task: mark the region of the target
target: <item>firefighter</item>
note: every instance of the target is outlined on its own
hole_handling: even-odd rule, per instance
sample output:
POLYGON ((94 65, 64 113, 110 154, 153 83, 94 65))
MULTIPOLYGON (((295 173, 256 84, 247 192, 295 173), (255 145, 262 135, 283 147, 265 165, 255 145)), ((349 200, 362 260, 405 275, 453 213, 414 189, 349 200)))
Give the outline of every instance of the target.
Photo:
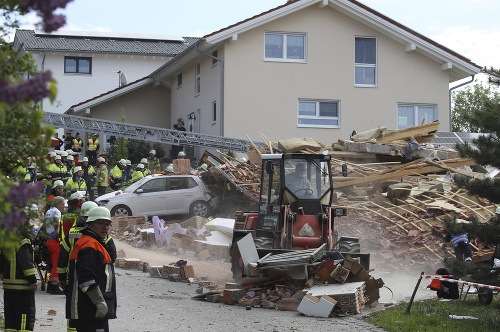
POLYGON ((34 163, 33 163, 28 166, 28 171, 25 176, 24 181, 25 179, 25 183, 33 183, 36 181, 37 171, 37 165, 34 163))
POLYGON ((69 154, 67 151, 62 151, 61 154, 61 163, 66 164, 66 161, 69 154))
POLYGON ((74 159, 73 155, 68 155, 66 159, 66 166, 68 171, 67 174, 68 178, 72 178, 71 177, 73 174, 74 169, 75 165, 74 163, 74 159))
POLYGON ((141 163, 139 163, 136 167, 135 171, 132 176, 131 182, 133 183, 139 180, 144 177, 144 172, 143 174, 144 169, 144 165, 141 163))
POLYGON ((124 179, 125 183, 130 184, 130 182, 133 172, 132 165, 130 160, 126 160, 126 167, 124 171, 124 179))
POLYGON ((99 144, 99 140, 97 139, 98 135, 99 134, 95 133, 91 136, 93 137, 88 140, 88 145, 87 156, 89 160, 90 165, 95 166, 96 164, 96 160, 98 151, 100 146, 99 144))
POLYGON ((456 258, 459 262, 472 263, 472 251, 471 251, 468 237, 468 233, 464 233, 460 234, 446 234, 444 241, 445 242, 442 246, 443 250, 445 248, 447 243, 451 241, 453 245, 456 258))
POLYGON ((55 159, 55 158, 57 155, 58 154, 54 151, 53 151, 51 152, 50 153, 50 157, 49 159, 50 163, 54 163, 55 159))
POLYGON ((73 151, 78 153, 82 151, 81 150, 83 145, 83 143, 80 137, 80 135, 77 131, 75 138, 73 139, 73 143, 71 149, 73 151))
POLYGON ((66 166, 62 162, 62 157, 58 155, 55 158, 55 163, 50 165, 49 168, 49 175, 51 179, 53 184, 58 180, 62 181, 64 184, 67 180, 67 173, 68 171, 66 166))
POLYGON ((22 239, 10 253, 3 251, 0 260, 0 270, 2 274, 4 294, 4 299, 3 303, 4 309, 4 331, 33 331, 35 322, 35 315, 36 311, 35 302, 35 292, 37 289, 37 284, 36 271, 33 258, 33 248, 30 240, 26 237, 22 237, 22 239))
POLYGON ((85 182, 83 178, 83 172, 81 167, 79 166, 78 166, 74 168, 73 176, 67 181, 66 185, 66 189, 70 194, 70 195, 76 192, 77 191, 82 191, 86 193, 87 189, 86 183, 85 182))
POLYGON ((57 273, 57 263, 59 252, 59 233, 61 226, 62 213, 64 210, 65 201, 63 197, 58 196, 53 199, 53 206, 47 212, 45 216, 48 223, 46 230, 48 234, 47 247, 49 251, 52 265, 49 281, 47 288, 47 292, 51 294, 61 294, 64 292, 59 287, 59 279, 57 273))
POLYGON ((147 166, 148 170, 152 173, 159 173, 161 170, 161 168, 159 160, 156 156, 156 151, 154 150, 150 150, 149 153, 150 155, 147 160, 147 166))
POLYGON ((94 199, 94 192, 92 188, 95 182, 96 172, 93 166, 89 164, 89 158, 85 157, 84 157, 82 161, 82 164, 83 178, 86 183, 87 188, 90 196, 89 199, 93 201, 94 199))
POLYGON ((108 186, 108 171, 105 159, 101 157, 99 160, 99 168, 97 174, 97 184, 98 196, 100 196, 104 195, 106 190, 108 186))
POLYGON ((121 187, 124 181, 124 170, 126 166, 126 161, 125 159, 121 159, 115 166, 111 171, 111 179, 110 188, 114 190, 119 190, 121 187))
MULTIPOLYGON (((142 158, 140 163, 146 166, 147 166, 148 162, 147 158, 142 158)), ((148 168, 145 168, 143 171, 144 176, 150 175, 151 173, 148 168)))
POLYGON ((103 207, 96 207, 91 210, 81 236, 76 243, 70 255, 66 304, 66 318, 70 320, 70 324, 75 327, 77 331, 109 331, 108 319, 116 319, 116 283, 112 255, 116 254, 110 253, 111 249, 104 242, 107 237, 111 223, 111 216, 109 210, 103 207))

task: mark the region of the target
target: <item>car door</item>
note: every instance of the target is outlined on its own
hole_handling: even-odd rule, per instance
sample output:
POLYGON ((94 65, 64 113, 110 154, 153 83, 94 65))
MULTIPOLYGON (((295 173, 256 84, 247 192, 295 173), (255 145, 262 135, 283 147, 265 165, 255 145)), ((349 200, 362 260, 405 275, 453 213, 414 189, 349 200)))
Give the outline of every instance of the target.
POLYGON ((198 185, 195 180, 188 176, 182 177, 170 176, 168 181, 167 204, 168 214, 185 214, 189 213, 189 210, 192 203, 198 195, 197 194, 200 189, 198 185))
POLYGON ((134 193, 133 201, 134 210, 136 215, 162 215, 166 214, 167 206, 167 194, 166 190, 167 186, 167 177, 162 177, 160 178, 154 178, 140 186, 134 193))

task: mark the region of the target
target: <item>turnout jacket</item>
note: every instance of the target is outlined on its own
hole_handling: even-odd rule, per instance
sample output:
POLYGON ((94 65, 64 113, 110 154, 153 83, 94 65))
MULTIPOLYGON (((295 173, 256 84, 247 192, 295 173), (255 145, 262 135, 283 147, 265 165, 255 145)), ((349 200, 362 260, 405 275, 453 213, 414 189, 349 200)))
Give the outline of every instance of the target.
POLYGON ((23 238, 16 246, 14 250, 10 253, 8 253, 9 257, 6 257, 7 252, 3 252, 0 256, 0 272, 2 273, 3 287, 5 291, 26 292, 31 292, 30 285, 37 282, 33 258, 33 250, 32 245, 29 239, 23 238))
MULTIPOLYGON (((68 274, 68 267, 71 254, 75 245, 75 244, 82 235, 81 231, 82 231, 85 225, 85 220, 79 217, 69 231, 61 243, 58 259, 57 268, 57 274, 68 274)), ((111 258, 112 263, 114 264, 116 260, 116 247, 113 240, 111 236, 108 235, 103 241, 106 248, 111 258)))
POLYGON ((101 186, 108 187, 108 172, 106 164, 101 164, 99 167, 97 174, 97 186, 101 186))
POLYGON ((90 288, 99 287, 108 307, 108 313, 104 319, 111 319, 116 318, 116 283, 113 263, 111 256, 106 248, 104 241, 97 236, 94 232, 89 229, 85 229, 81 231, 82 235, 75 244, 70 256, 69 266, 67 294, 66 301, 66 319, 95 320, 96 307, 86 293, 90 288))

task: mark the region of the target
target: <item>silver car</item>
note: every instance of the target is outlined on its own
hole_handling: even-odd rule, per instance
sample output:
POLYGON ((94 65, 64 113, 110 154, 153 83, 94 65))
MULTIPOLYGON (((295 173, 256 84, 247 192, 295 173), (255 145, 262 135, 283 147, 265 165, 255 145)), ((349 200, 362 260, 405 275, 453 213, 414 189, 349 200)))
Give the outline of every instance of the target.
POLYGON ((219 204, 219 199, 205 184, 199 176, 183 175, 175 175, 171 176, 161 175, 149 175, 134 183, 124 190, 120 190, 98 197, 95 201, 99 206, 103 206, 109 209, 112 216, 118 217, 129 216, 150 216, 184 214, 189 214, 193 216, 197 216, 208 217, 219 204))

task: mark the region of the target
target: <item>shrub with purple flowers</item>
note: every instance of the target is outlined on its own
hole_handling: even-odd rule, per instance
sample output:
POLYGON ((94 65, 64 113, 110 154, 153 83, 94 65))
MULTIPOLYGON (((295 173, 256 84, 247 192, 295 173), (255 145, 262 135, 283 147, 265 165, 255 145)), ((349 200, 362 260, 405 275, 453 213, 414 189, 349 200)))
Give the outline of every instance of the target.
POLYGON ((64 8, 71 0, 10 0, 1 2, 0 7, 4 19, 0 25, 0 145, 2 149, 0 156, 0 249, 12 248, 13 243, 17 241, 13 233, 29 228, 29 222, 36 212, 32 208, 32 203, 43 202, 42 192, 45 186, 45 181, 28 184, 24 184, 24 175, 18 171, 19 166, 24 166, 29 162, 36 162, 38 170, 43 173, 46 168, 46 155, 54 129, 43 122, 43 113, 40 102, 47 97, 53 102, 57 91, 51 72, 39 72, 36 67, 31 55, 27 53, 22 54, 7 42, 3 38, 10 29, 17 28, 16 16, 34 12, 42 19, 41 24, 46 32, 54 31, 65 24, 65 16, 55 13, 56 9, 64 8))

